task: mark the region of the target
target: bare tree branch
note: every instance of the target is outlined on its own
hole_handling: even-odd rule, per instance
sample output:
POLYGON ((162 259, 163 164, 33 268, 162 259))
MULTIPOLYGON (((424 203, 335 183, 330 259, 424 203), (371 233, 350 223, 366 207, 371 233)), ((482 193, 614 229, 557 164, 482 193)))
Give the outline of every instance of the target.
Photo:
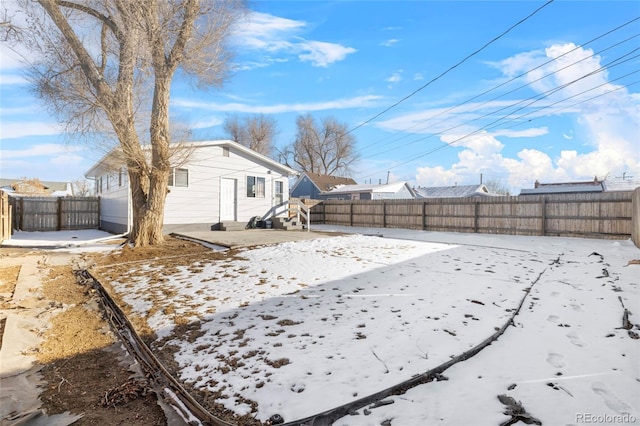
POLYGON ((322 121, 322 125, 318 126, 311 114, 297 117, 296 123, 298 128, 295 142, 282 153, 287 157, 287 163, 292 162, 300 171, 331 175, 347 175, 350 171, 350 167, 358 158, 355 148, 356 139, 351 135, 347 133, 347 125, 338 122, 334 117, 327 117, 322 121))

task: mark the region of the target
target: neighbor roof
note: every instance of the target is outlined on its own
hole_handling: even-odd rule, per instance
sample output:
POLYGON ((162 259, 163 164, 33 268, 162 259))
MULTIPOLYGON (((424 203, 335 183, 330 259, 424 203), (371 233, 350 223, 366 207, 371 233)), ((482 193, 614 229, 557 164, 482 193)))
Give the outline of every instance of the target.
POLYGON ((303 173, 309 178, 319 190, 324 191, 329 191, 333 189, 339 185, 354 185, 358 183, 351 178, 334 176, 332 175, 325 175, 316 173, 308 172, 303 173))
POLYGON ((639 187, 640 187, 640 179, 628 178, 622 179, 606 180, 602 181, 605 192, 616 191, 632 191, 639 187))
POLYGON ((458 185, 454 186, 430 187, 419 187, 414 189, 419 198, 457 198, 477 196, 487 196, 494 195, 489 192, 488 188, 484 185, 458 185))
POLYGON ((394 193, 399 191, 402 187, 406 185, 406 182, 397 182, 399 183, 377 185, 377 184, 344 185, 328 192, 332 194, 351 193, 362 193, 366 192, 375 193, 394 193))
POLYGON ((68 193, 70 182, 50 181, 42 181, 38 179, 20 179, 0 178, 0 189, 4 188, 5 189, 10 191, 14 191, 17 184, 27 185, 31 185, 35 188, 41 185, 43 192, 49 193, 49 194, 57 192, 64 193, 68 193))

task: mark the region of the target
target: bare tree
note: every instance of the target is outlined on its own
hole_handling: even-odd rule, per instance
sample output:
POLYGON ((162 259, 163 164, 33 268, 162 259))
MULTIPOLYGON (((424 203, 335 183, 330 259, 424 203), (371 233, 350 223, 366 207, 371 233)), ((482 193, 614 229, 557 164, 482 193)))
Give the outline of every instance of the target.
POLYGON ((493 178, 486 181, 485 185, 489 191, 495 194, 507 196, 511 194, 508 188, 500 178, 493 178))
POLYGON ((72 182, 74 195, 80 197, 90 197, 93 193, 93 187, 92 182, 86 179, 78 179, 72 182))
POLYGON ((301 171, 331 175, 347 175, 350 171, 350 167, 359 158, 355 149, 356 140, 353 135, 348 133, 346 124, 340 123, 333 117, 327 117, 322 120, 321 126, 317 126, 315 119, 309 114, 297 117, 297 135, 294 143, 286 149, 283 153, 292 167, 297 168, 301 171))
POLYGON ((169 99, 171 82, 178 68, 202 85, 220 86, 227 77, 230 65, 229 52, 225 44, 231 28, 241 15, 244 6, 241 0, 202 1, 198 0, 36 0, 21 0, 20 7, 28 17, 29 26, 15 35, 5 32, 13 42, 17 41, 37 52, 39 61, 30 63, 30 78, 36 92, 67 127, 67 131, 85 134, 111 130, 119 144, 119 151, 127 167, 132 191, 133 225, 129 238, 137 247, 163 242, 162 226, 172 152, 169 113, 169 99))
POLYGON ((245 116, 242 120, 236 115, 229 115, 225 120, 224 125, 224 129, 228 137, 238 143, 264 155, 271 157, 274 152, 274 143, 275 137, 278 133, 276 120, 271 117, 266 116, 263 114, 255 114, 257 115, 245 116))

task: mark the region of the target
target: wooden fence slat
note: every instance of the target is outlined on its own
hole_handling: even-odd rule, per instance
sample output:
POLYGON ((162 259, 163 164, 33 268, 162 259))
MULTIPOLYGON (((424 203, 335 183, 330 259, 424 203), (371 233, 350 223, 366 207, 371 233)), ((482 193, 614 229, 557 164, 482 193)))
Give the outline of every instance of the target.
POLYGON ((451 199, 380 200, 325 200, 312 208, 312 217, 317 223, 369 227, 387 227, 456 232, 469 232, 522 235, 587 236, 594 238, 630 238, 632 225, 632 192, 612 192, 596 194, 553 194, 530 196, 518 196, 482 197, 451 199))
POLYGON ((14 217, 14 228, 27 232, 90 229, 100 229, 100 199, 95 197, 21 197, 14 198, 14 217))

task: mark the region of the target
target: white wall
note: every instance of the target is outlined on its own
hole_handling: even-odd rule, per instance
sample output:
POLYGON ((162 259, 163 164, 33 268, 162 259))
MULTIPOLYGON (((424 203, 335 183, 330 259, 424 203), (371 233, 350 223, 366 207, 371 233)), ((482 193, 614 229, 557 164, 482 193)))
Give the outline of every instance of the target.
POLYGON ((128 224, 130 216, 129 209, 129 192, 128 177, 125 171, 122 176, 122 180, 119 180, 118 172, 113 172, 108 175, 102 175, 103 182, 101 191, 99 187, 96 195, 100 197, 101 221, 101 229, 112 232, 119 233, 129 232, 128 224))
POLYGON ((204 146, 196 148, 185 163, 179 167, 189 169, 189 187, 170 187, 166 202, 164 222, 167 229, 177 229, 176 225, 200 225, 204 229, 220 222, 220 183, 222 178, 237 179, 237 221, 248 222, 251 217, 264 215, 274 204, 274 181, 279 180, 283 182, 284 190, 284 200, 288 199, 289 185, 288 177, 269 169, 267 164, 256 163, 255 159, 245 157, 242 152, 235 152, 231 147, 228 157, 223 155, 223 146, 204 146), (247 176, 265 177, 265 198, 260 198, 247 197, 247 176))

